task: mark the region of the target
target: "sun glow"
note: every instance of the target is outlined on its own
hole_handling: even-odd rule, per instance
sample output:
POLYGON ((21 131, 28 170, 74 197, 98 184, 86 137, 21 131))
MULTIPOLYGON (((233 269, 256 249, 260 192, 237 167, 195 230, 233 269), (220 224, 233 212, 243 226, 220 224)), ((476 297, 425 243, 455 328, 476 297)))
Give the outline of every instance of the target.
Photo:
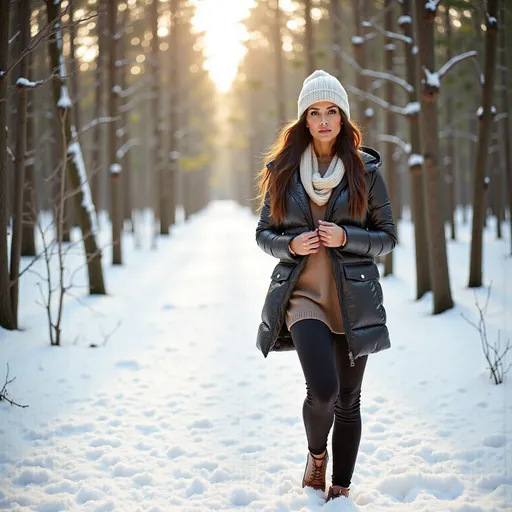
POLYGON ((204 32, 204 52, 206 60, 205 66, 219 91, 226 92, 230 87, 236 75, 238 66, 245 53, 244 42, 247 38, 247 31, 241 21, 249 15, 250 8, 253 6, 254 0, 195 0, 196 6, 196 12, 193 23, 197 31, 204 32))

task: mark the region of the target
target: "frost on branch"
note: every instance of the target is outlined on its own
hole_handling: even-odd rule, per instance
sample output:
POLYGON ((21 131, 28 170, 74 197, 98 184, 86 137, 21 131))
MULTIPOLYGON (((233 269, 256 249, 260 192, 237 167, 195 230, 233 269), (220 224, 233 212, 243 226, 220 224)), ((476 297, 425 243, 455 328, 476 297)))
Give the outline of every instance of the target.
POLYGON ((364 42, 364 38, 360 36, 353 36, 352 39, 352 44, 355 45, 362 45, 364 42))
POLYGON ((85 167, 80 145, 76 138, 76 131, 73 126, 73 138, 76 140, 70 144, 67 151, 68 156, 70 156, 78 171, 80 182, 80 187, 82 195, 82 205, 88 214, 92 233, 94 236, 98 231, 98 227, 96 221, 96 215, 85 167))

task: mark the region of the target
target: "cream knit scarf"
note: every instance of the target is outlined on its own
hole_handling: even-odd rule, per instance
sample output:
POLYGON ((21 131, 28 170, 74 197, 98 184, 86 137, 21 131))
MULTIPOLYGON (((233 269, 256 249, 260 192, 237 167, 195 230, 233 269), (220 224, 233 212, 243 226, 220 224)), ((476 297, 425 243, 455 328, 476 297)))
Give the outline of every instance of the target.
POLYGON ((317 157, 314 151, 313 143, 310 143, 302 155, 300 165, 300 177, 303 185, 308 195, 314 202, 320 206, 325 205, 329 199, 333 189, 340 183, 344 175, 345 171, 344 165, 342 159, 335 155, 323 177, 320 175, 317 157))

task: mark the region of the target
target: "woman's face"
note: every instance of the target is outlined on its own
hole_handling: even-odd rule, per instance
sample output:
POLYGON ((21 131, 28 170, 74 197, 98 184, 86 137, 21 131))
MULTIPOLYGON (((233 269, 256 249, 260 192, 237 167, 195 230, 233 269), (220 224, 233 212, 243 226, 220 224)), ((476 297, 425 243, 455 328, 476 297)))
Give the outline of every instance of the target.
POLYGON ((340 132, 342 123, 340 111, 339 107, 332 103, 327 101, 321 101, 311 105, 308 109, 306 120, 306 126, 308 127, 313 138, 323 142, 329 142, 334 141, 340 132))

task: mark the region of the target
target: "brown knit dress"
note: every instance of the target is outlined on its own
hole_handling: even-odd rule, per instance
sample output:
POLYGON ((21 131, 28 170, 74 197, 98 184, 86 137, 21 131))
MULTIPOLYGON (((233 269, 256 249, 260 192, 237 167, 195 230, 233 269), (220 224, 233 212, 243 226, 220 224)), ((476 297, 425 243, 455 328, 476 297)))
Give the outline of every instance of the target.
MULTIPOLYGON (((310 255, 289 300, 285 321, 288 329, 296 322, 306 319, 318 319, 327 325, 333 333, 343 334, 344 330, 341 312, 331 261, 327 253, 327 248, 321 244, 318 252, 310 255)), ((324 220, 327 205, 320 206, 310 199, 309 201, 315 225, 318 228, 318 220, 324 220)), ((318 159, 320 176, 324 175, 331 161, 331 157, 322 158, 318 159)))

